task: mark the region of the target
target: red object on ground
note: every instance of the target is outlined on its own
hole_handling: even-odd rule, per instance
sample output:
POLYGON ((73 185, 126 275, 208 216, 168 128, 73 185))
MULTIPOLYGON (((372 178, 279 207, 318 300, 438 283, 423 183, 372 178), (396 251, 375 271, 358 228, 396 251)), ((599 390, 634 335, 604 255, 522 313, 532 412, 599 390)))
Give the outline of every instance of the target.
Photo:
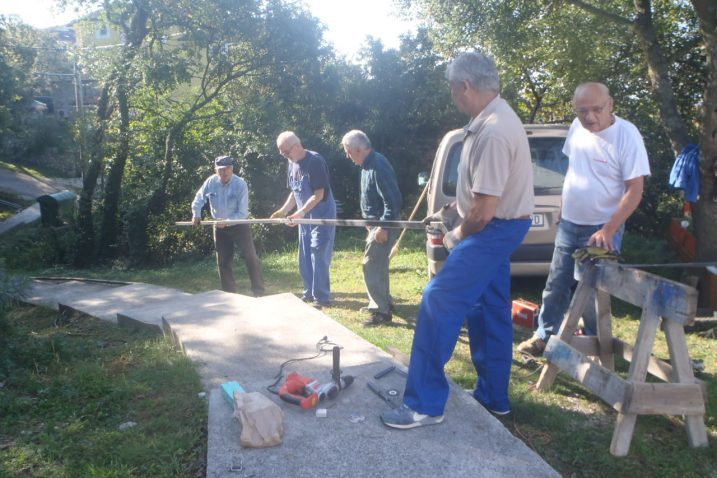
POLYGON ((669 227, 668 236, 671 243, 676 250, 680 259, 684 262, 690 262, 694 261, 696 253, 696 241, 694 235, 686 228, 682 227, 681 222, 685 219, 672 219, 669 227))
POLYGON ((535 329, 538 314, 540 307, 536 304, 520 298, 512 301, 512 319, 514 324, 523 327, 531 329, 535 329))

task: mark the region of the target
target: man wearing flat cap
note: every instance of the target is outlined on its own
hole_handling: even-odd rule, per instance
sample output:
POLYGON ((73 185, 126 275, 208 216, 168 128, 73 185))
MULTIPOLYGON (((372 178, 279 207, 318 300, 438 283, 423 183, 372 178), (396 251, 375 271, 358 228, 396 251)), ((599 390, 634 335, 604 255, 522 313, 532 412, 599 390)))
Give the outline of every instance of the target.
MULTIPOLYGON (((243 179, 233 174, 233 160, 231 156, 223 155, 215 159, 215 174, 209 177, 197 192, 191 206, 194 226, 199 225, 201 220, 201 211, 205 203, 209 202, 211 215, 216 220, 228 220, 247 219, 249 210, 248 187, 243 179)), ((222 291, 236 293, 237 289, 233 269, 234 245, 238 245, 245 262, 250 279, 253 295, 257 297, 264 295, 264 286, 261 262, 256 252, 251 233, 251 226, 246 223, 236 225, 216 225, 214 229, 214 238, 218 269, 222 291)))

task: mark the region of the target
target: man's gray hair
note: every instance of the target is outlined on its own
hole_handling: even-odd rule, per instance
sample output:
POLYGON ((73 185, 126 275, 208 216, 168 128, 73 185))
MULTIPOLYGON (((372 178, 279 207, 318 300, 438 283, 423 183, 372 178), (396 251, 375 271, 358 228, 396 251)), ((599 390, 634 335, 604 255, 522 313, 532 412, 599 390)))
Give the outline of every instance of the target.
POLYGON ((278 135, 276 142, 278 147, 284 146, 286 148, 294 146, 296 144, 300 144, 301 142, 297 135, 291 131, 285 131, 278 135))
POLYGON ((496 93, 500 91, 500 80, 494 60, 490 57, 480 52, 467 52, 460 55, 451 62, 447 68, 446 73, 446 79, 450 82, 459 82, 468 81, 473 89, 481 91, 492 91, 496 93))
POLYGON ((359 130, 351 130, 344 135, 342 139, 342 145, 343 145, 351 149, 371 149, 371 142, 367 135, 363 131, 359 130))
POLYGON ((575 102, 575 99, 584 92, 589 89, 595 89, 599 91, 606 98, 611 98, 610 92, 608 87, 604 83, 593 81, 590 81, 579 84, 576 88, 573 97, 573 102, 575 102))

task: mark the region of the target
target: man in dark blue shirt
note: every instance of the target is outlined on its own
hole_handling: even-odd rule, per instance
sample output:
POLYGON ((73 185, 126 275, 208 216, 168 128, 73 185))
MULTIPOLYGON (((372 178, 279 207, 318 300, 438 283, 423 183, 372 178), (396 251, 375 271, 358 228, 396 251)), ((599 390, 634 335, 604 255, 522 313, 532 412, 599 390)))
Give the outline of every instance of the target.
MULTIPOLYGON (((402 200, 395 172, 386 157, 372 149, 371 142, 365 133, 359 130, 351 130, 343 136, 342 143, 346 156, 361 168, 361 195, 360 202, 363 219, 390 221, 400 220, 400 211, 402 200)), ((363 325, 374 326, 391 322, 394 306, 390 295, 389 276, 389 257, 391 249, 397 238, 398 230, 372 226, 368 231, 363 261, 364 278, 369 298, 368 310, 372 316, 363 325)))
MULTIPOLYGON (((292 215, 288 215, 289 219, 336 219, 336 207, 330 184, 328 167, 323 157, 318 153, 305 149, 297 135, 289 130, 278 135, 277 144, 280 154, 288 160, 287 186, 291 191, 282 207, 272 214, 271 218, 283 218, 296 208, 292 215)), ((299 225, 299 269, 304 285, 302 299, 306 302, 315 302, 318 308, 329 305, 332 299, 330 289, 330 267, 335 236, 335 225, 299 225)))

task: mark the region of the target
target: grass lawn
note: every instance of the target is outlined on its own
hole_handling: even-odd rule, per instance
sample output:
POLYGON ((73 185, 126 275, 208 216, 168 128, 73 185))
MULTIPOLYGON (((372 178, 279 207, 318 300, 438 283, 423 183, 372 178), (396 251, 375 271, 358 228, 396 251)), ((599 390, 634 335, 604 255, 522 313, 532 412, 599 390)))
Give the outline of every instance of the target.
MULTIPOLYGON (((48 472, 32 476, 81 476, 74 472, 84 470, 86 476, 194 476, 203 452, 205 409, 196 396, 198 382, 185 360, 160 339, 130 335, 107 324, 94 323, 83 353, 93 353, 77 367, 65 362, 49 337, 73 325, 78 318, 56 328, 54 314, 38 309, 22 307, 12 311, 13 321, 31 317, 39 323, 27 340, 41 341, 45 359, 36 366, 29 356, 23 380, 17 384, 6 379, 0 391, 0 475, 27 476, 32 463, 48 472), (74 391, 60 401, 62 385, 53 385, 57 369, 67 370, 80 369, 79 378, 90 390, 74 391), (181 429, 192 430, 193 436, 180 441, 169 414, 181 410, 183 421, 181 429), (137 446, 118 447, 115 441, 132 435, 148 441, 133 442, 137 446), (117 431, 117 425, 130 419, 140 424, 128 434, 117 431), (154 458, 159 452, 145 454, 151 443, 164 453, 161 459, 154 458), (77 449, 91 449, 90 458, 81 459, 77 449), (168 387, 162 380, 176 380, 181 386, 168 387), (168 442, 178 442, 174 450, 162 445, 168 442), (167 375, 170 370, 179 373, 176 379, 167 375), (112 443, 112 456, 107 455, 108 443, 112 443), (156 381, 164 385, 158 389, 151 387, 156 381), (106 347, 97 347, 98 341, 108 342, 106 347), (121 374, 102 375, 118 369, 121 374), (108 404, 107 395, 117 399, 108 404)), ((538 393, 534 389, 543 362, 527 362, 515 355, 510 393, 515 413, 502 423, 564 476, 669 476, 690 477, 717 476, 715 373, 717 369, 717 341, 689 333, 688 344, 692 358, 704 361, 706 371, 698 376, 707 384, 708 404, 706 419, 711 447, 704 449, 690 449, 680 417, 639 417, 628 457, 618 459, 608 454, 616 412, 561 373, 550 393, 538 393)), ((360 264, 364 241, 357 231, 340 230, 332 265, 332 286, 335 297, 334 306, 323 309, 328 315, 382 349, 394 348, 410 354, 415 319, 422 292, 428 280, 421 234, 408 232, 401 252, 391 263, 392 293, 398 303, 393 325, 366 329, 361 324, 366 317, 358 309, 367 304, 360 264)), ((179 263, 167 268, 132 270, 120 266, 86 271, 55 269, 32 272, 36 275, 90 277, 146 282, 196 292, 217 288, 218 280, 212 258, 200 261, 179 263)), ((263 259, 267 293, 302 292, 295 250, 293 245, 285 252, 266 255, 263 259)), ((445 371, 464 388, 473 387, 476 377, 469 355, 467 337, 462 336, 445 371)), ((627 342, 634 342, 640 311, 622 304, 614 304, 614 333, 627 342)), ((514 279, 513 295, 538 302, 545 278, 514 279)), ((237 261, 237 274, 245 291, 249 287, 242 261, 237 261)), ((663 358, 669 356, 661 333, 655 355, 663 358)), ((514 340, 515 345, 528 336, 528 331, 518 330, 514 340)), ((63 342, 79 339, 67 331, 59 334, 63 342)), ((626 373, 628 364, 618 363, 619 373, 626 373)))
POLYGON ((204 477, 206 450, 206 402, 197 395, 203 388, 193 365, 187 358, 161 337, 120 329, 114 324, 81 315, 67 317, 48 309, 20 306, 12 309, 0 324, 0 476, 67 477, 204 477), (137 425, 122 431, 123 426, 131 422, 137 425))

